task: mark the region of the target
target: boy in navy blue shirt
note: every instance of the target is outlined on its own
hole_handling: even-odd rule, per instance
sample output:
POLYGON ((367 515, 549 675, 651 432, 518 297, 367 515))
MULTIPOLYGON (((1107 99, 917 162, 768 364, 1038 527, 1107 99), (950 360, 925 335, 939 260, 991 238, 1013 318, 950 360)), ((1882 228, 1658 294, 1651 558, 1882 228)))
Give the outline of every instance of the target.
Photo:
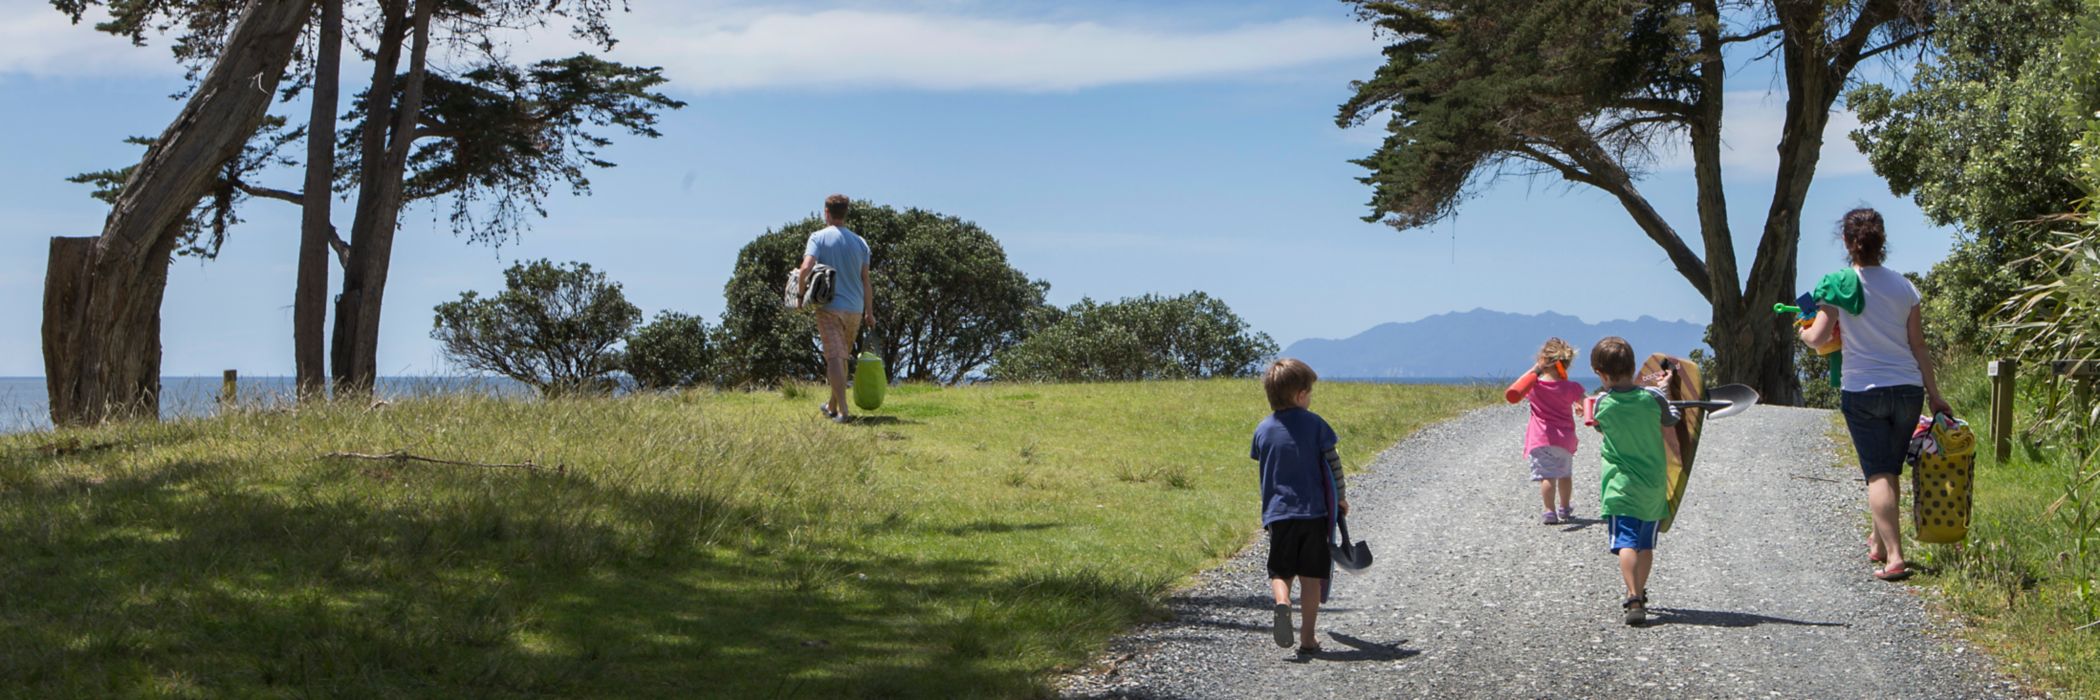
POLYGON ((1253 437, 1251 458, 1259 462, 1263 525, 1271 537, 1267 567, 1274 600, 1273 638, 1280 648, 1291 646, 1290 591, 1293 580, 1300 580, 1300 602, 1303 612, 1297 655, 1305 658, 1321 651, 1315 636, 1315 623, 1332 565, 1330 546, 1335 517, 1348 511, 1336 447, 1337 435, 1323 419, 1308 410, 1315 372, 1300 360, 1285 358, 1273 362, 1265 372, 1263 386, 1273 413, 1257 426, 1253 437))

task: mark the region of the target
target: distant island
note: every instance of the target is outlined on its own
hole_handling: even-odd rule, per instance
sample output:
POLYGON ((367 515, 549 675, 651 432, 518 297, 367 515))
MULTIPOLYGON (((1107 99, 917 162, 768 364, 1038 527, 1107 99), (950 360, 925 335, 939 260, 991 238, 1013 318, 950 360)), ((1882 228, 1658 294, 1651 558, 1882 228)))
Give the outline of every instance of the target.
MULTIPOLYGON (((1411 322, 1384 323, 1346 339, 1309 338, 1292 343, 1282 354, 1306 361, 1325 379, 1501 379, 1513 377, 1527 368, 1540 344, 1548 337, 1561 337, 1584 353, 1599 339, 1610 335, 1626 338, 1640 355, 1661 351, 1683 356, 1696 348, 1705 349, 1703 325, 1685 321, 1667 321, 1647 316, 1590 324, 1579 318, 1550 312, 1531 315, 1477 309, 1435 315, 1411 322)), ((1570 372, 1579 379, 1593 380, 1584 356, 1570 372)))

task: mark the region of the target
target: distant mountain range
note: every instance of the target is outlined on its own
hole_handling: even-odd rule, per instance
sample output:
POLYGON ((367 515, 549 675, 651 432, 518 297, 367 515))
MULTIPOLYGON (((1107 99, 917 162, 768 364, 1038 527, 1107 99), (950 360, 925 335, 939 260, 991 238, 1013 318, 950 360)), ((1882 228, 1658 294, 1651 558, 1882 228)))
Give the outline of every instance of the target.
POLYGON ((1322 378, 1393 379, 1511 378, 1528 368, 1540 346, 1550 337, 1560 337, 1578 349, 1577 366, 1569 370, 1578 379, 1592 378, 1586 354, 1595 342, 1610 335, 1625 338, 1640 357, 1659 350, 1682 356, 1703 347, 1704 325, 1682 321, 1667 321, 1645 316, 1632 320, 1615 320, 1592 324, 1575 317, 1550 312, 1528 315, 1476 309, 1435 315, 1412 322, 1383 324, 1346 339, 1305 339, 1291 344, 1282 354, 1306 361, 1322 378))

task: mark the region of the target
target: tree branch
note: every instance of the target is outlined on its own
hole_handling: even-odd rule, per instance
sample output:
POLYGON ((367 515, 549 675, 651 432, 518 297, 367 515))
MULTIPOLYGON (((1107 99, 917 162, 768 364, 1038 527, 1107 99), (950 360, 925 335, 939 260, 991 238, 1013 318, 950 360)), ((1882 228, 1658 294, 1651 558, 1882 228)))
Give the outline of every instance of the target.
POLYGON ((1558 171, 1564 179, 1589 185, 1602 189, 1608 189, 1602 181, 1592 174, 1570 163, 1545 152, 1529 144, 1521 144, 1514 149, 1529 159, 1558 171))
POLYGON ((1680 100, 1664 98, 1625 98, 1613 102, 1612 107, 1690 118, 1695 112, 1694 106, 1680 100))
POLYGON ((349 267, 349 262, 351 251, 351 247, 339 234, 334 225, 330 223, 328 245, 335 252, 340 267, 347 271, 349 267))
POLYGON ((1890 41, 1880 46, 1862 51, 1856 60, 1862 62, 1882 53, 1908 46, 1930 34, 1930 30, 1920 30, 1890 41))
POLYGON ((253 186, 239 180, 233 180, 230 184, 237 189, 251 196, 285 201, 297 205, 303 204, 303 194, 272 188, 253 186))
MULTIPOLYGON (((398 464, 413 461, 440 465, 511 469, 519 469, 529 471, 537 471, 545 468, 530 461, 519 463, 489 463, 449 460, 425 457, 397 450, 392 452, 378 455, 350 452, 332 452, 322 455, 322 459, 342 459, 392 462, 398 464)), ((557 474, 565 473, 565 466, 559 465, 554 468, 557 474)))
POLYGON ((1785 25, 1774 23, 1747 34, 1721 37, 1719 41, 1723 44, 1751 41, 1764 37, 1782 30, 1785 25))
POLYGON ((1614 195, 1642 229, 1664 251, 1680 274, 1710 303, 1713 299, 1713 284, 1707 264, 1691 249, 1637 188, 1628 174, 1586 134, 1576 148, 1560 147, 1556 149, 1568 155, 1574 164, 1591 173, 1599 188, 1614 195))

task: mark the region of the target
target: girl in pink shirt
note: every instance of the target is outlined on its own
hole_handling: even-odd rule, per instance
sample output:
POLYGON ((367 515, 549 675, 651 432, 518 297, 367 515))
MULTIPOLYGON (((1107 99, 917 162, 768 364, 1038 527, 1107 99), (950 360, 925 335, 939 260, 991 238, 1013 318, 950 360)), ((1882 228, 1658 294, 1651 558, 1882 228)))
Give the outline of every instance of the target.
POLYGON ((1506 393, 1507 401, 1514 403, 1530 396, 1530 419, 1523 448, 1530 464, 1532 482, 1538 482, 1544 509, 1542 523, 1552 525, 1572 520, 1572 463, 1577 444, 1574 418, 1578 406, 1584 399, 1585 391, 1582 385, 1567 378, 1565 368, 1575 357, 1574 349, 1558 337, 1547 340, 1540 350, 1533 368, 1506 393), (1559 506, 1555 508, 1557 490, 1559 506))

